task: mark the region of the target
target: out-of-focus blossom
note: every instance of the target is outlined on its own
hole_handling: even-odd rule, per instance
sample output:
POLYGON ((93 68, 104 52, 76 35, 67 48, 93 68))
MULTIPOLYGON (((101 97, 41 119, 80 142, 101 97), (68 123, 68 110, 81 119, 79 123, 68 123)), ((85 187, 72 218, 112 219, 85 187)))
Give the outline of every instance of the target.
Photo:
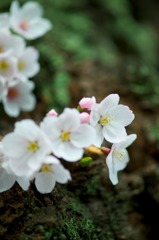
POLYGON ((24 40, 20 37, 11 33, 12 32, 7 31, 3 29, 1 29, 0 32, 0 54, 3 54, 9 51, 10 51, 13 56, 18 57, 21 55, 24 50, 25 46, 25 44, 24 40))
POLYGON ((40 171, 37 172, 35 176, 35 185, 37 189, 40 193, 49 193, 53 190, 56 183, 57 182, 62 184, 67 183, 70 179, 71 181, 71 176, 69 171, 63 167, 59 160, 52 156, 47 156, 43 162, 43 165, 41 166, 40 171))
POLYGON ((5 112, 10 116, 13 117, 17 117, 20 113, 21 109, 23 111, 32 111, 35 107, 36 103, 36 99, 32 92, 31 92, 34 88, 34 83, 28 80, 24 82, 22 81, 18 81, 20 82, 15 83, 15 85, 11 86, 8 87, 7 92, 2 98, 2 102, 4 107, 5 112))
POLYGON ((18 73, 16 74, 19 74, 27 78, 30 78, 34 76, 39 72, 40 68, 40 66, 38 62, 39 54, 37 50, 33 47, 29 47, 25 48, 21 55, 18 59, 17 67, 18 73))
POLYGON ((10 17, 10 25, 13 30, 17 33, 21 35, 25 38, 31 40, 35 39, 42 36, 43 35, 52 28, 52 25, 50 21, 44 18, 42 18, 43 12, 43 10, 40 4, 39 3, 30 1, 25 3, 22 7, 20 7, 17 1, 14 1, 11 6, 10 17))
POLYGON ((28 179, 24 179, 23 177, 18 177, 12 173, 10 169, 8 169, 6 170, 3 166, 4 164, 4 167, 7 162, 7 158, 6 160, 5 154, 3 150, 3 146, 1 141, 0 144, 0 192, 3 192, 9 190, 14 184, 17 181, 19 185, 24 189, 22 190, 27 190, 30 184, 28 179), (10 171, 7 171, 8 170, 10 171))
POLYGON ((41 130, 38 125, 36 125, 34 121, 27 119, 16 123, 14 132, 7 134, 2 140, 2 142, 5 154, 8 160, 6 164, 5 165, 5 169, 9 171, 18 177, 23 177, 29 180, 32 176, 41 166, 45 157, 51 153, 51 148, 49 140, 41 130))
POLYGON ((0 76, 2 76, 7 79, 9 78, 13 78, 16 73, 17 60, 13 55, 12 57, 11 52, 7 52, 6 54, 0 55, 0 76))

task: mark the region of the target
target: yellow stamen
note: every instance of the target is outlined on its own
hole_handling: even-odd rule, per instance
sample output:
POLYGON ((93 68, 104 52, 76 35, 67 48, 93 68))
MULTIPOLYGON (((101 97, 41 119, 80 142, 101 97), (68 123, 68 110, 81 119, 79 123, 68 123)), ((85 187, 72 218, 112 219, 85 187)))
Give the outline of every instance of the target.
POLYGON ((113 153, 113 157, 114 155, 119 161, 123 161, 124 152, 120 152, 114 151, 113 153))
POLYGON ((35 152, 39 149, 38 142, 36 141, 31 141, 33 142, 29 142, 28 149, 29 150, 33 152, 35 152))
POLYGON ((18 64, 18 68, 20 71, 24 69, 25 65, 26 64, 22 61, 19 61, 18 64))
POLYGON ((0 53, 3 53, 4 52, 3 47, 0 46, 0 53))
POLYGON ((103 126, 109 123, 110 121, 110 116, 105 117, 101 116, 99 120, 99 123, 103 126))
POLYGON ((69 141, 70 139, 70 132, 68 132, 62 131, 61 136, 60 136, 63 142, 64 141, 69 141))
POLYGON ((52 172, 52 169, 50 164, 43 164, 41 168, 41 171, 44 172, 52 172))
POLYGON ((9 67, 8 63, 5 61, 1 61, 0 64, 0 70, 2 71, 6 71, 9 67))

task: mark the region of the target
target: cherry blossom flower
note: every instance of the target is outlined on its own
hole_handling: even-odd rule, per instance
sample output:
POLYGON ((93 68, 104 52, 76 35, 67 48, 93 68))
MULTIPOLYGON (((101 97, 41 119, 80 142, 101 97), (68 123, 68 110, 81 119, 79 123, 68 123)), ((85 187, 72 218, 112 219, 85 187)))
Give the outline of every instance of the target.
POLYGON ((75 109, 72 109, 66 108, 62 114, 55 118, 56 117, 46 117, 42 123, 41 122, 41 127, 48 137, 50 138, 52 146, 52 150, 53 152, 56 156, 64 159, 71 162, 79 160, 82 156, 84 152, 84 148, 89 146, 93 144, 95 135, 94 130, 90 125, 86 124, 81 124, 80 120, 80 116, 79 112, 75 109))
POLYGON ((91 97, 85 97, 80 100, 79 105, 81 108, 82 109, 84 109, 91 110, 94 103, 95 105, 96 101, 96 100, 94 96, 93 97, 89 98, 91 97))
POLYGON ((10 17, 10 25, 13 30, 17 33, 21 35, 25 38, 31 40, 35 39, 42 36, 43 35, 48 31, 51 29, 52 25, 50 21, 44 18, 42 18, 43 12, 41 5, 36 2, 31 2, 33 1, 26 2, 20 9, 20 7, 17 1, 14 1, 11 6, 10 17))
POLYGON ((62 166, 62 165, 58 159, 52 156, 47 156, 43 162, 43 165, 41 166, 40 171, 37 172, 35 176, 35 185, 37 189, 40 193, 49 193, 53 190, 56 183, 57 182, 63 184, 68 182, 71 178, 70 172, 62 166))
POLYGON ((4 167, 7 161, 7 160, 3 151, 3 146, 1 141, 0 143, 0 192, 3 192, 9 190, 14 184, 16 181, 21 186, 23 190, 28 190, 30 184, 29 180, 22 177, 15 177, 17 176, 13 174, 10 169, 7 172, 6 169, 4 167))
POLYGON ((117 94, 111 94, 105 98, 102 102, 98 104, 94 104, 92 110, 90 114, 90 124, 95 127, 96 131, 96 142, 93 144, 99 147, 100 147, 104 139, 105 138, 108 142, 115 143, 122 141, 127 135, 125 128, 125 126, 129 125, 133 120, 134 119, 134 115, 130 109, 128 107, 121 104, 117 104, 119 103, 119 95, 117 94))
POLYGON ((39 72, 40 68, 40 66, 38 62, 39 54, 37 50, 33 47, 28 47, 26 48, 25 48, 21 55, 18 59, 17 68, 18 72, 17 74, 23 77, 30 78, 34 76, 39 72))
POLYGON ((11 54, 16 57, 19 57, 22 53, 24 51, 25 45, 25 41, 20 37, 15 35, 10 32, 3 29, 1 29, 0 32, 0 54, 3 54, 9 51, 11 51, 11 54))
POLYGON ((11 55, 11 52, 7 52, 6 54, 2 54, 2 56, 0 53, 0 75, 4 77, 5 78, 13 78, 16 72, 17 60, 14 56, 11 55))
POLYGON ((14 132, 7 134, 2 140, 2 142, 5 154, 8 160, 6 164, 7 165, 9 165, 4 168, 8 169, 18 177, 23 177, 28 179, 32 177, 32 176, 40 167, 43 162, 43 161, 47 155, 51 153, 51 148, 49 140, 39 127, 34 121, 28 119, 17 122, 16 123, 14 132))
POLYGON ((129 161, 129 157, 128 153, 126 149, 128 146, 132 144, 132 143, 136 138, 137 137, 136 134, 132 134, 127 136, 126 136, 124 140, 122 142, 118 143, 112 145, 110 152, 107 157, 106 159, 106 163, 108 167, 109 171, 109 177, 111 181, 114 185, 118 183, 118 179, 117 175, 118 171, 123 170, 126 166, 129 161))
POLYGON ((8 87, 7 94, 5 94, 2 98, 2 102, 4 106, 4 109, 7 114, 12 117, 17 117, 20 113, 21 109, 23 111, 32 111, 35 107, 36 101, 35 97, 31 91, 32 91, 34 87, 34 83, 28 80, 25 82, 21 81, 17 82, 12 86, 12 85, 8 87))

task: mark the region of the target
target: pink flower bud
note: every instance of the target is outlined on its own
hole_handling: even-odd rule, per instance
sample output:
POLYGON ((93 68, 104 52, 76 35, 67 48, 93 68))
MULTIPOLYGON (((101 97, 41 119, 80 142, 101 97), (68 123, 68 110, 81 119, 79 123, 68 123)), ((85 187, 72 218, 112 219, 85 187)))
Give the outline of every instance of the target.
POLYGON ((51 116, 56 117, 58 116, 57 112, 53 109, 51 110, 47 113, 47 116, 51 116))
POLYGON ((79 106, 83 109, 91 110, 94 103, 96 103, 96 100, 94 96, 92 98, 86 97, 85 99, 85 97, 80 100, 79 105, 79 106))
POLYGON ((84 112, 80 113, 80 119, 81 123, 89 123, 90 117, 90 116, 87 112, 84 112))

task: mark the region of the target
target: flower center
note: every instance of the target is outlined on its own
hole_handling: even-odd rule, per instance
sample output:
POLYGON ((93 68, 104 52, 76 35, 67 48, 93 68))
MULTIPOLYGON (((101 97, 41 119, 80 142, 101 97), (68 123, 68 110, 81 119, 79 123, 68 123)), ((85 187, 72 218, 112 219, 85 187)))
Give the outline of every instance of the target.
POLYGON ((52 172, 52 169, 50 164, 43 164, 40 170, 40 171, 45 172, 52 172))
POLYGON ((62 131, 61 136, 60 136, 63 142, 64 141, 69 141, 70 139, 70 132, 68 132, 62 131))
POLYGON ((105 125, 110 123, 110 116, 105 117, 101 116, 99 120, 100 125, 104 126, 105 125))
POLYGON ((124 152, 123 151, 117 152, 119 151, 114 151, 113 153, 113 157, 114 155, 119 161, 123 161, 124 152))
POLYGON ((29 141, 28 150, 29 150, 33 152, 36 152, 39 148, 38 142, 36 141, 31 141, 30 143, 29 141))
POLYGON ((0 46, 0 53, 3 53, 4 51, 2 46, 0 46))
POLYGON ((27 31, 29 27, 27 22, 25 21, 21 21, 19 24, 19 28, 24 31, 27 31))
POLYGON ((19 61, 18 64, 18 68, 20 71, 24 69, 25 65, 26 64, 22 61, 19 61))
POLYGON ((8 63, 5 61, 1 61, 0 64, 0 70, 2 71, 6 71, 9 67, 8 63))
POLYGON ((11 88, 9 88, 8 91, 8 96, 7 97, 11 100, 12 100, 18 97, 19 96, 19 92, 17 88, 13 87, 11 88))

